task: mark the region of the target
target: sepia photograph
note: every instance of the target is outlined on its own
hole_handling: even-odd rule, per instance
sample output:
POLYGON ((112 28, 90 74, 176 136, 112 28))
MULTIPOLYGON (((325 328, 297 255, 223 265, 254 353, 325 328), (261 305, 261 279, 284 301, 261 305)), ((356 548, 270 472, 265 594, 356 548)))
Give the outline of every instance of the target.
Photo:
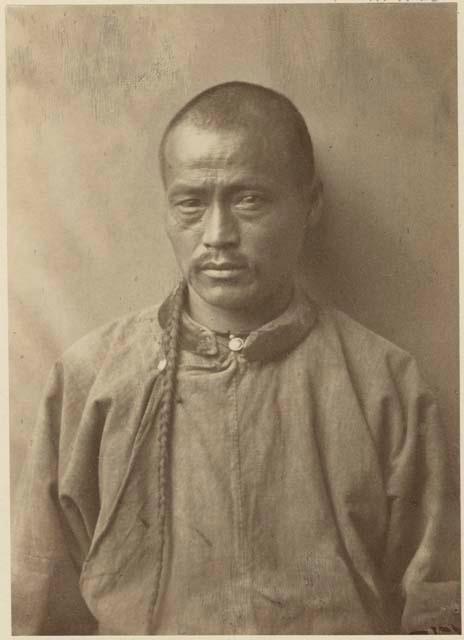
POLYGON ((460 634, 459 301, 457 3, 314 4, 241 4, 11 5, 6 8, 6 80, 9 404, 11 536, 11 631, 13 635, 203 635, 460 634))

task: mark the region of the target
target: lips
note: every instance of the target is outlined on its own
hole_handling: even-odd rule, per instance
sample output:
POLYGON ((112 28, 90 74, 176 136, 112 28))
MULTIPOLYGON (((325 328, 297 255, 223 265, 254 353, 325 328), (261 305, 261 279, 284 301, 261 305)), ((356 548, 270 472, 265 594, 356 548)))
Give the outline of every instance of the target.
POLYGON ((201 268, 201 270, 208 271, 235 271, 244 269, 245 267, 244 263, 229 262, 223 261, 225 262, 208 262, 204 264, 201 268))
POLYGON ((204 275, 213 280, 224 281, 228 280, 232 281, 242 277, 242 275, 246 270, 247 266, 244 262, 234 261, 207 261, 200 268, 200 270, 204 275))

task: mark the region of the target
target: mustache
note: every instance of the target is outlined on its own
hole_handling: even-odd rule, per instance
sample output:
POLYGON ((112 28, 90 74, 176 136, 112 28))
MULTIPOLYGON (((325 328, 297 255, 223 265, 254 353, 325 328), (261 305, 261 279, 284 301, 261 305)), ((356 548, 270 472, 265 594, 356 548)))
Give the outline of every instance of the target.
POLYGON ((193 264, 194 269, 200 270, 211 269, 231 269, 246 268, 249 266, 248 261, 246 258, 238 254, 230 255, 217 255, 205 254, 197 259, 193 264))

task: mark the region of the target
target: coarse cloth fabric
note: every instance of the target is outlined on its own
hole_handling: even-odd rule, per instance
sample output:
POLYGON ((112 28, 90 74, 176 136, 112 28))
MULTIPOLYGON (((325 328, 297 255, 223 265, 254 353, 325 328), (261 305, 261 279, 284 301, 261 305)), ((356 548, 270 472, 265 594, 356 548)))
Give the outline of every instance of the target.
POLYGON ((109 324, 78 341, 54 366, 45 392, 22 481, 13 534, 13 633, 18 634, 316 634, 409 633, 436 625, 459 625, 459 510, 456 492, 449 481, 444 429, 440 425, 437 407, 411 356, 338 311, 316 303, 299 290, 283 314, 249 335, 241 352, 232 352, 221 338, 183 313, 174 419, 169 437, 166 541, 161 565, 159 517, 159 418, 163 371, 162 335, 173 299, 109 324), (155 575, 161 571, 161 588, 156 598, 155 575))

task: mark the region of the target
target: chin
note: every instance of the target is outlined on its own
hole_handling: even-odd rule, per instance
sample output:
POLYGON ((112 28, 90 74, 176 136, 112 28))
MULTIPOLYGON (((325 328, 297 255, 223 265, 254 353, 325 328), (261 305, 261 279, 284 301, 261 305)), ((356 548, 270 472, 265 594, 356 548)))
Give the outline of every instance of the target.
POLYGON ((209 305, 229 310, 242 310, 248 306, 253 306, 257 297, 253 287, 233 286, 222 284, 213 286, 195 286, 194 288, 197 294, 209 305))

